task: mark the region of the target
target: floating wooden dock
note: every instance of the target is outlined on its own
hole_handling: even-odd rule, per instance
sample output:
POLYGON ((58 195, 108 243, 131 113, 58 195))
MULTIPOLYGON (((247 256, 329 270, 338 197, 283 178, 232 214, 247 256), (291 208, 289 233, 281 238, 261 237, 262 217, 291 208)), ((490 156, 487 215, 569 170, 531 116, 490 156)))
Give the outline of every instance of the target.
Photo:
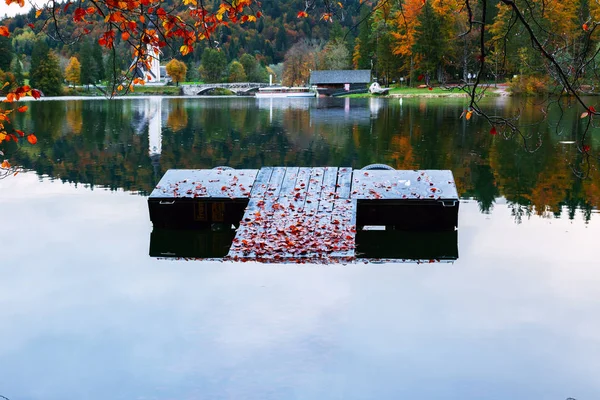
MULTIPOLYGON (((148 199, 150 216, 156 230, 172 229, 205 230, 216 224, 228 230, 233 224, 237 229, 224 258, 233 260, 279 262, 329 261, 350 262, 358 259, 356 235, 371 238, 369 247, 375 248, 372 238, 385 237, 375 231, 363 231, 361 227, 370 225, 385 226, 398 232, 419 231, 455 232, 458 221, 458 194, 450 171, 428 170, 411 171, 377 170, 354 170, 350 168, 325 167, 315 168, 281 167, 265 167, 258 170, 237 170, 225 169, 203 170, 168 170, 148 199)), ((440 258, 457 258, 457 252, 450 246, 443 250, 440 258)), ((165 256, 178 253, 166 251, 165 256)), ((216 252, 222 257, 223 248, 216 252)), ((220 234, 220 238, 233 236, 220 234)))

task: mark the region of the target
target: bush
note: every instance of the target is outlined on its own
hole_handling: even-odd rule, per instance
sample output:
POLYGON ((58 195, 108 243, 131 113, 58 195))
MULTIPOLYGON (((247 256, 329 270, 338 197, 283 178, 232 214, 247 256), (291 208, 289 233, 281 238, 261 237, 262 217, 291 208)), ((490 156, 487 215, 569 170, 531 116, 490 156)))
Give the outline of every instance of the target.
POLYGON ((534 96, 539 96, 547 94, 550 92, 549 84, 549 80, 547 77, 535 76, 525 76, 519 75, 508 82, 510 91, 513 95, 534 96))

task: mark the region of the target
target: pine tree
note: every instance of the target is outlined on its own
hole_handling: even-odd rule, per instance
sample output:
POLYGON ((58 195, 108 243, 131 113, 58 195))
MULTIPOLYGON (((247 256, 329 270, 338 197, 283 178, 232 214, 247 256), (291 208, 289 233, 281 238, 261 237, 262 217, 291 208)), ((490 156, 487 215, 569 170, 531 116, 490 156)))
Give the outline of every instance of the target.
POLYGON ((32 70, 29 78, 35 82, 35 87, 43 92, 47 96, 58 96, 62 94, 63 90, 63 86, 62 84, 63 78, 59 63, 58 57, 53 52, 48 50, 45 57, 41 59, 39 63, 34 67, 32 63, 32 70))
POLYGON ((425 2, 422 12, 418 16, 419 25, 416 27, 415 36, 415 42, 413 48, 414 53, 421 56, 420 68, 425 73, 428 85, 428 80, 431 76, 436 74, 441 66, 444 54, 447 50, 446 46, 446 42, 440 33, 442 26, 442 22, 440 17, 433 8, 430 2, 425 2))
POLYGON ((98 79, 98 70, 95 58, 94 57, 94 51, 92 45, 90 41, 83 41, 80 51, 81 74, 80 78, 81 84, 89 86, 91 84, 95 84, 98 79))
POLYGON ((29 83, 31 87, 39 89, 39 79, 42 75, 37 71, 42 63, 48 56, 50 50, 45 40, 42 39, 35 41, 32 51, 30 73, 30 79, 29 83))
POLYGON ((14 53, 11 39, 4 36, 0 36, 0 70, 6 71, 10 70, 11 63, 14 53))
POLYGON ((372 63, 372 54, 373 56, 371 37, 371 24, 370 11, 363 3, 359 19, 361 22, 359 26, 359 32, 357 39, 358 46, 356 49, 357 52, 356 57, 356 65, 358 69, 371 69, 372 63))
POLYGON ((13 66, 12 70, 14 74, 16 81, 19 86, 23 86, 25 81, 23 73, 22 64, 20 58, 16 56, 13 62, 13 66))

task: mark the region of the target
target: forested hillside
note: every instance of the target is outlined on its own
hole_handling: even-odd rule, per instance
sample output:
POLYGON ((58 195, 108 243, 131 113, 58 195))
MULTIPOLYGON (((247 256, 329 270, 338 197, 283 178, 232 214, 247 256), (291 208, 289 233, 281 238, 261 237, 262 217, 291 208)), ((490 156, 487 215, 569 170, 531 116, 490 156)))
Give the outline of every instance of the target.
MULTIPOLYGON (((162 50, 161 63, 166 64, 170 58, 180 59, 187 64, 187 80, 267 80, 267 69, 288 84, 305 84, 310 70, 351 68, 372 69, 375 77, 385 85, 403 78, 408 81, 445 82, 467 81, 470 74, 475 74, 480 60, 479 25, 469 25, 469 15, 465 10, 465 2, 456 0, 406 0, 373 2, 357 0, 342 0, 336 13, 326 16, 304 14, 305 0, 262 1, 261 10, 262 16, 255 21, 219 27, 210 40, 196 42, 191 53, 182 55, 179 49, 184 40, 173 37, 162 50), (243 69, 235 61, 240 61, 246 53, 246 62, 243 69)), ((42 39, 59 60, 60 72, 64 74, 70 59, 75 56, 82 67, 79 83, 87 84, 109 79, 113 70, 126 72, 131 62, 132 47, 124 37, 115 37, 115 54, 98 44, 98 38, 103 38, 103 24, 93 24, 96 15, 87 16, 90 23, 83 27, 73 23, 76 7, 63 5, 55 23, 61 29, 57 32, 47 10, 38 15, 33 11, 1 22, 12 32, 10 38, 0 37, 0 71, 12 71, 18 82, 35 72, 36 33, 44 29, 46 34, 42 39), (68 40, 74 33, 89 33, 73 43, 68 40)), ((538 50, 534 49, 522 25, 515 24, 516 17, 511 9, 497 0, 489 0, 487 4, 486 23, 487 71, 484 79, 501 79, 514 74, 539 77, 541 86, 548 79, 546 66, 538 50)), ((571 54, 580 54, 579 44, 588 30, 596 27, 589 22, 600 12, 600 5, 587 0, 565 1, 531 0, 530 12, 526 16, 533 30, 546 37, 546 43, 561 52, 558 61, 567 64, 573 62, 571 54)), ((481 2, 475 2, 471 13, 478 15, 481 2)), ((165 9, 175 0, 165 0, 165 9)), ((590 80, 594 77, 587 71, 590 80)))

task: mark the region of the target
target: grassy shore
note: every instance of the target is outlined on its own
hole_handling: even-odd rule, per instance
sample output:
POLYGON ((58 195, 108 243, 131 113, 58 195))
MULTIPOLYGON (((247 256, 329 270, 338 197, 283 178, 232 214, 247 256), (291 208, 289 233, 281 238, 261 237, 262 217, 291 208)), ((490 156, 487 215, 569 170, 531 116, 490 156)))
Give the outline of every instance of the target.
MULTIPOLYGON (((422 88, 400 87, 392 87, 387 95, 372 95, 368 93, 360 94, 353 94, 342 97, 357 98, 382 97, 400 98, 421 97, 427 98, 444 97, 468 97, 468 94, 464 91, 457 88, 448 88, 432 87, 431 90, 426 87, 422 88)), ((485 89, 485 96, 492 97, 496 97, 501 95, 492 87, 490 87, 485 89)), ((482 89, 478 89, 478 93, 482 91, 482 89)))

